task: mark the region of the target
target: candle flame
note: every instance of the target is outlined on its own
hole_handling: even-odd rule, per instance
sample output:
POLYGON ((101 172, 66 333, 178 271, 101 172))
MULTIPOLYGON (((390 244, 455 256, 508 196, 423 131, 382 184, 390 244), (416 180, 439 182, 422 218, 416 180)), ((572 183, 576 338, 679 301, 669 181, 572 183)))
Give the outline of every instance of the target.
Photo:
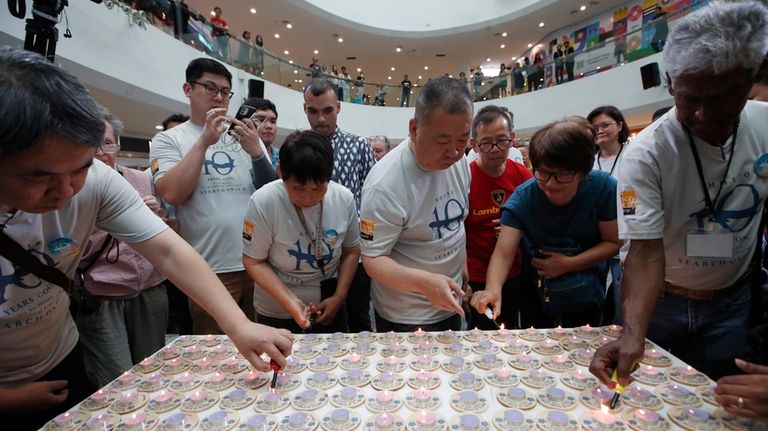
POLYGON ((505 327, 504 323, 501 323, 500 325, 500 329, 503 330, 505 329, 505 327))
POLYGON ((608 405, 602 404, 601 407, 601 411, 604 415, 608 415, 610 411, 610 409, 608 405))

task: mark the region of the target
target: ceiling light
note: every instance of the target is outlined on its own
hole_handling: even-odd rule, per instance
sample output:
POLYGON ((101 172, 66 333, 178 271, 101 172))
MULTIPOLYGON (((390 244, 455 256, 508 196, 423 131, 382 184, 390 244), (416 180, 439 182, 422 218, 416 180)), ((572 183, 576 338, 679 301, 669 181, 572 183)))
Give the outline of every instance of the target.
POLYGON ((490 62, 491 60, 491 59, 489 56, 487 59, 486 57, 486 62, 490 62))
POLYGON ((501 44, 500 47, 502 49, 504 49, 506 47, 505 44, 501 44))
POLYGON ((280 38, 280 35, 277 33, 275 33, 274 36, 276 38, 280 38))
POLYGON ((394 66, 390 68, 392 70, 390 71, 395 71, 396 69, 394 66))
POLYGON ((163 130, 163 126, 161 125, 157 125, 156 124, 155 129, 159 130, 163 130))
POLYGON ((397 48, 396 46, 396 52, 398 52, 398 53, 402 51, 402 47, 398 46, 397 48))
POLYGON ((449 75, 450 78, 453 78, 453 75, 449 75))
POLYGON ((528 48, 532 48, 533 46, 533 44, 529 43, 527 46, 528 48))
POLYGON ((251 14, 254 14, 258 11, 255 8, 251 8, 250 11, 251 14))
POLYGON ((510 59, 512 60, 516 60, 517 58, 518 57, 514 56, 510 59))
POLYGON ((508 33, 507 32, 503 32, 502 35, 502 37, 507 37, 508 33))
POLYGON ((295 70, 294 68, 293 72, 294 74, 298 74, 298 70, 295 70))
POLYGON ((316 48, 313 52, 315 55, 319 54, 319 52, 316 48))
POLYGON ((299 79, 298 82, 301 83, 304 81, 301 79, 299 79))
POLYGON ((341 37, 340 37, 336 40, 340 43, 344 42, 343 41, 343 38, 341 37))
POLYGON ((293 64, 294 63, 293 60, 289 60, 289 64, 293 64))
POLYGON ((284 50, 284 54, 287 55, 291 54, 290 53, 289 50, 284 50))
POLYGON ((585 11, 586 9, 586 5, 581 5, 579 9, 581 11, 585 11))
POLYGON ((390 80, 393 78, 390 76, 388 76, 387 79, 390 80))
POLYGON ((215 16, 216 15, 215 11, 212 10, 210 13, 211 16, 215 16))
POLYGON ((358 73, 361 72, 362 69, 358 67, 356 70, 358 73))
POLYGON ((428 66, 424 66, 424 70, 428 70, 430 68, 428 66))
POLYGON ((418 79, 421 80, 422 78, 421 74, 420 76, 419 74, 418 79))
POLYGON ((287 23, 286 26, 286 28, 290 29, 294 28, 293 27, 291 23, 287 23))
POLYGON ((544 22, 540 22, 539 25, 539 27, 544 27, 545 25, 545 23, 544 22))

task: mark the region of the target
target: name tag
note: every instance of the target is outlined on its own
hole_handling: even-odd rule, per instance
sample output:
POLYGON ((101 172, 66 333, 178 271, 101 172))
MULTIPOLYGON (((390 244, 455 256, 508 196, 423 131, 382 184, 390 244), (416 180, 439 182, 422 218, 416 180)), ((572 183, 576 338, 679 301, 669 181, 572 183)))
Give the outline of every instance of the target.
POLYGON ((714 257, 731 258, 733 255, 733 249, 734 239, 733 234, 725 233, 690 233, 687 235, 686 250, 686 255, 690 257, 714 257))

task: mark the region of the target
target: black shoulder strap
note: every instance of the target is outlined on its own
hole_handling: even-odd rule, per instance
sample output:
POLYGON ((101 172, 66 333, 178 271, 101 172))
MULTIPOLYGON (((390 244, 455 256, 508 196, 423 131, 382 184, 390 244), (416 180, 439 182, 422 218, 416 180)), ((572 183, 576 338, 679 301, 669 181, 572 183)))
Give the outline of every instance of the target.
POLYGON ((20 245, 0 230, 0 254, 12 262, 40 278, 63 288, 69 294, 73 287, 73 281, 66 276, 60 269, 45 265, 37 258, 27 251, 20 245))

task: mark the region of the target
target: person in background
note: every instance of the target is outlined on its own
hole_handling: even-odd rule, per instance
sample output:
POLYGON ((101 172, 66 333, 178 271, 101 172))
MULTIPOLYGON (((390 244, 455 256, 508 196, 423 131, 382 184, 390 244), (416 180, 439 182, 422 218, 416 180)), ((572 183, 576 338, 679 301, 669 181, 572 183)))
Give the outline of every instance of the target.
POLYGON ((391 146, 389 140, 386 136, 382 135, 378 135, 368 138, 375 158, 377 162, 382 158, 391 150, 391 146))
POLYGON ((228 25, 227 21, 223 19, 222 9, 218 6, 213 9, 214 13, 213 16, 210 20, 212 27, 211 35, 214 41, 217 51, 216 53, 218 58, 223 61, 229 61, 229 42, 228 25))
POLYGON ((481 97, 482 85, 484 76, 481 68, 478 66, 475 70, 474 74, 472 76, 473 87, 474 93, 474 100, 479 101, 481 97))
POLYGON ((348 102, 348 103, 352 101, 351 90, 351 86, 352 78, 347 71, 346 65, 341 67, 340 77, 343 99, 337 99, 340 101, 348 102))
POLYGON ((570 40, 565 40, 563 43, 563 48, 565 57, 565 61, 564 61, 566 73, 568 77, 568 82, 571 82, 575 80, 574 68, 575 62, 575 53, 574 49, 570 44, 570 40))
POLYGON ((616 222, 616 181, 606 173, 592 170, 596 149, 594 132, 589 122, 580 117, 571 117, 547 125, 534 134, 530 143, 530 153, 535 181, 530 181, 518 187, 502 208, 500 234, 488 266, 485 290, 473 294, 470 304, 481 314, 490 306, 496 318, 502 309, 502 288, 516 257, 521 240, 538 276, 537 286, 523 286, 521 312, 522 326, 551 327, 558 325, 572 327, 588 324, 599 326, 606 274, 598 267, 618 252, 619 244, 616 222), (579 284, 580 292, 589 296, 575 295, 568 297, 579 302, 564 303, 560 293, 550 290, 548 286, 570 273, 592 275, 591 280, 602 286, 579 284))
POLYGON ((509 72, 504 63, 503 62, 500 66, 499 76, 500 78, 498 85, 499 87, 499 97, 506 97, 508 93, 507 94, 508 78, 509 72))
POLYGON ((753 86, 748 97, 750 101, 751 100, 764 102, 768 102, 768 77, 760 82, 756 82, 753 86))
POLYGON ((242 33, 242 41, 239 42, 238 61, 238 65, 242 67, 246 72, 253 73, 255 72, 252 62, 253 50, 251 43, 251 33, 247 30, 242 33))
POLYGON ((667 106, 658 109, 653 112, 652 117, 652 122, 654 122, 660 118, 674 107, 672 106, 667 106))
MULTIPOLYGON (((103 387, 135 364, 162 348, 165 344, 165 335, 168 324, 168 299, 164 283, 165 277, 156 270, 150 262, 125 243, 101 230, 96 230, 91 235, 84 248, 77 274, 82 280, 83 287, 91 297, 90 308, 80 307, 74 315, 80 336, 79 341, 83 351, 83 359, 90 381, 97 387, 103 387)), ((123 123, 106 108, 100 105, 99 109, 105 124, 104 143, 96 152, 95 157, 119 173, 139 194, 146 205, 156 215, 164 219, 167 213, 156 196, 151 177, 143 172, 121 166, 116 163, 116 155, 119 150, 123 123)))
POLYGON ((462 83, 454 78, 431 79, 421 90, 415 108, 415 117, 409 121, 409 137, 372 168, 363 188, 361 215, 361 231, 363 262, 373 281, 371 290, 377 331, 413 331, 420 327, 425 331, 458 330, 461 326, 463 287, 467 283, 465 237, 463 221, 467 214, 469 179, 469 171, 464 161, 464 149, 470 136, 473 108, 471 95, 462 83))
MULTIPOLYGON (((614 106, 601 106, 594 109, 588 114, 587 119, 592 125, 596 133, 596 140, 599 150, 595 157, 593 169, 605 172, 617 180, 619 173, 619 161, 629 137, 629 128, 620 110, 614 106)), ((613 298, 613 308, 606 306, 603 324, 613 323, 621 324, 621 264, 618 254, 609 260, 609 264, 612 280, 608 290, 608 298, 613 298)))
POLYGON ((408 78, 408 74, 405 74, 401 83, 402 90, 401 103, 401 107, 409 107, 410 103, 410 98, 412 86, 411 82, 408 78))
POLYGON ((164 132, 183 123, 189 120, 189 116, 179 113, 174 113, 169 116, 161 123, 164 132))
POLYGON ((255 45, 253 55, 254 75, 263 75, 264 67, 264 63, 263 59, 264 57, 263 38, 261 34, 257 34, 255 38, 255 45))
POLYGON ((328 333, 347 330, 347 322, 344 304, 357 267, 360 254, 358 213, 353 194, 345 187, 330 180, 334 165, 334 151, 328 137, 313 131, 296 132, 286 138, 280 152, 280 166, 282 178, 264 186, 252 195, 245 216, 243 231, 243 259, 246 270, 255 283, 254 304, 258 321, 271 326, 288 329, 295 333, 306 331, 328 333))
POLYGON ((259 125, 258 130, 258 134, 261 141, 264 146, 264 153, 269 156, 273 168, 277 169, 279 158, 279 150, 273 145, 276 138, 278 128, 277 125, 278 115, 275 104, 267 99, 253 97, 246 100, 244 103, 254 107, 255 111, 253 118, 259 125))
MULTIPOLYGON (((467 237, 466 244, 469 284, 474 292, 485 290, 487 266, 496 242, 500 228, 500 208, 519 185, 531 178, 531 174, 523 165, 510 161, 506 154, 512 146, 515 137, 512 114, 500 107, 490 105, 484 107, 478 112, 473 121, 470 143, 479 157, 469 164, 471 179, 470 183, 468 215, 464 222, 467 237)), ((503 300, 499 320, 508 328, 519 328, 518 320, 521 259, 518 253, 501 289, 503 300)), ((495 325, 482 314, 471 308, 468 323, 469 327, 487 330, 495 329, 495 325)))
POLYGON ((562 44, 557 44, 556 50, 553 55, 555 66, 555 76, 556 84, 560 84, 563 82, 564 68, 564 62, 563 58, 564 56, 562 44))
POLYGON ((730 415, 765 418, 768 407, 768 388, 764 369, 736 362, 747 350, 751 291, 764 282, 755 250, 762 244, 761 220, 768 191, 764 162, 768 137, 768 105, 747 100, 753 84, 768 76, 768 7, 758 2, 711 2, 677 21, 665 44, 662 56, 669 91, 676 107, 634 137, 621 159, 618 189, 621 198, 620 237, 628 243, 622 281, 622 309, 624 328, 621 337, 597 350, 589 370, 611 388, 610 378, 615 371, 621 384, 629 384, 631 372, 643 357, 646 337, 714 380, 744 370, 750 374, 739 379, 723 378, 715 390, 717 400, 730 415))
POLYGON ((667 20, 667 15, 664 11, 661 5, 657 5, 654 10, 654 15, 651 21, 651 24, 654 28, 654 32, 650 44, 655 53, 661 52, 664 48, 664 45, 667 39, 669 31, 667 20))

